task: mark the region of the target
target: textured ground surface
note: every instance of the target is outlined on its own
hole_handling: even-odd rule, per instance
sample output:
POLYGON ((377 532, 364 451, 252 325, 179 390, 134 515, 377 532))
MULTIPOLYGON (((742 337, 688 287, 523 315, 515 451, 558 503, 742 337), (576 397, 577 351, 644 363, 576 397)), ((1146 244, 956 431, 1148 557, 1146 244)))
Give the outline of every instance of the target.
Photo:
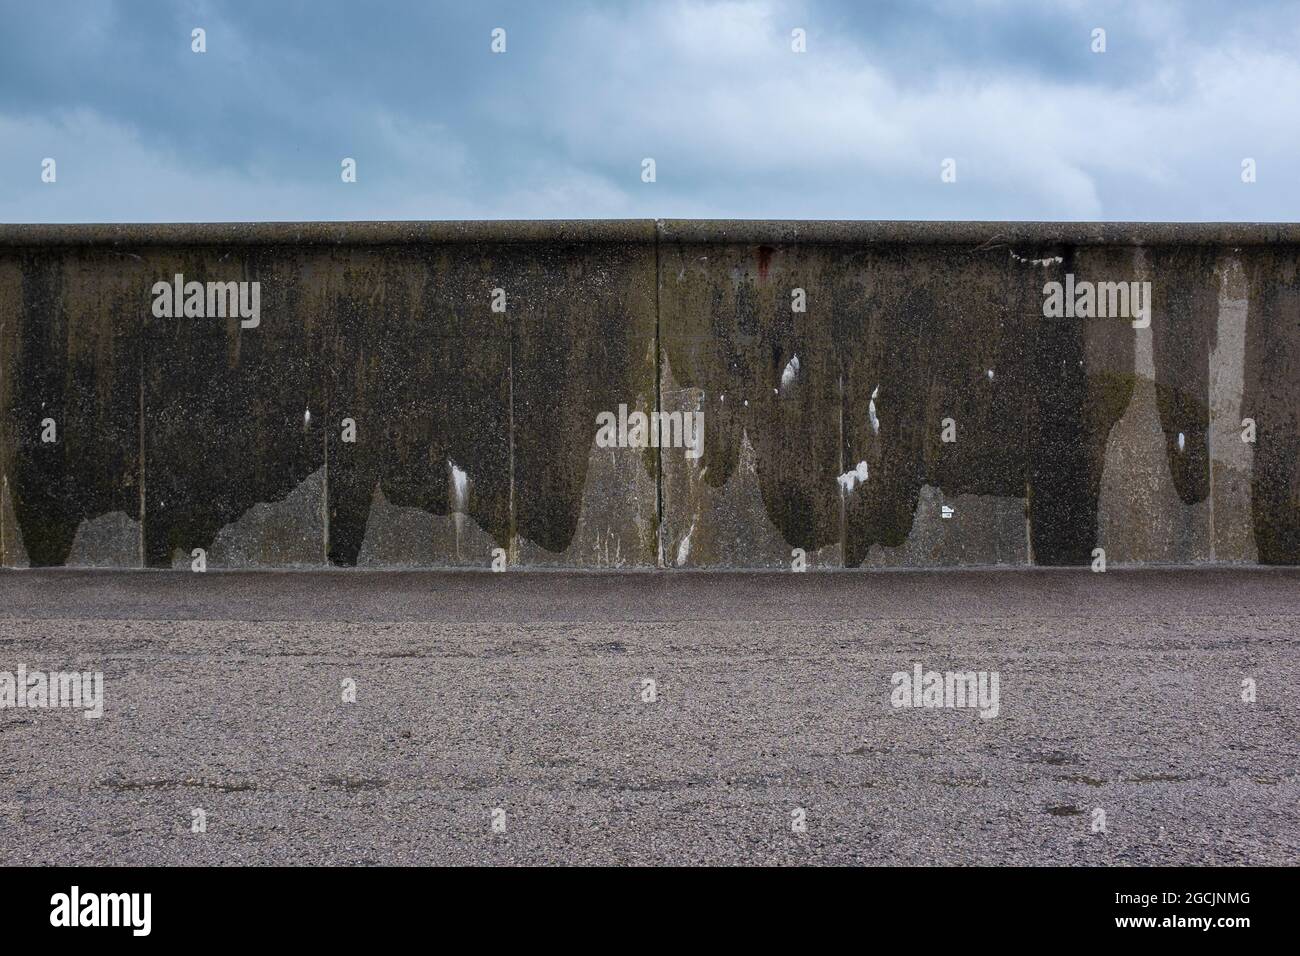
POLYGON ((102 670, 106 715, 97 721, 66 710, 0 710, 0 864, 61 863, 952 863, 1293 863, 1300 857, 1300 571, 1071 571, 826 574, 244 574, 21 572, 0 574, 0 668, 102 670), (998 671, 1001 713, 986 721, 970 710, 893 709, 889 676, 918 662, 927 668, 998 671), (194 808, 207 812, 207 833, 191 833, 194 808), (356 680, 356 703, 341 702, 343 680, 356 680), (807 832, 791 832, 794 809, 806 810, 807 832), (1240 699, 1245 677, 1257 682, 1257 702, 1240 699), (1095 808, 1106 811, 1106 832, 1091 832, 1095 808), (643 680, 656 681, 657 702, 642 701, 643 680), (505 832, 492 831, 493 809, 504 809, 505 832))

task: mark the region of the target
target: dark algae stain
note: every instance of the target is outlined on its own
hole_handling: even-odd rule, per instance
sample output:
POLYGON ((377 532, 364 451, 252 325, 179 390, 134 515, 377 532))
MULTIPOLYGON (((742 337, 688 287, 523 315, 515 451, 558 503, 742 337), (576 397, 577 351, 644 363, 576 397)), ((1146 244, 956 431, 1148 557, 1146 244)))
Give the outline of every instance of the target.
POLYGON ((1287 246, 1252 250, 1247 259, 1247 274, 1249 278, 1243 416, 1255 418, 1257 426, 1251 493, 1252 520, 1261 564, 1300 564, 1300 274, 1300 248, 1287 246))
POLYGON ((706 430, 698 480, 717 490, 734 481, 746 440, 752 449, 763 510, 790 546, 813 550, 840 540, 840 501, 835 480, 840 471, 838 357, 832 341, 831 302, 816 250, 680 244, 661 248, 660 311, 661 346, 666 359, 662 388, 698 389, 706 430), (807 291, 807 312, 793 311, 791 291, 795 286, 807 291))
POLYGON ((1048 317, 1043 315, 1044 288, 1047 282, 1064 282, 1071 273, 1077 282, 1129 282, 1138 280, 1130 247, 1063 247, 1052 250, 1061 261, 1041 270, 1032 287, 1023 288, 1026 315, 1036 325, 1033 370, 1029 384, 1033 414, 1030 434, 1029 511, 1033 563, 1042 565, 1089 566, 1097 541, 1101 483, 1110 432, 1127 410, 1135 390, 1135 346, 1131 319, 1108 317, 1048 317))
MULTIPOLYGON (((649 343, 653 341, 653 249, 645 244, 560 245, 488 244, 415 245, 344 256, 327 313, 335 316, 330 347, 331 428, 345 416, 355 420, 359 433, 376 437, 344 445, 331 430, 330 507, 330 560, 339 565, 356 564, 376 487, 393 504, 443 516, 460 507, 503 549, 517 535, 552 552, 564 552, 574 538, 580 518, 597 415, 620 406, 653 408, 649 343), (466 501, 454 501, 453 468, 464 476, 466 501), (503 295, 504 312, 491 308, 497 288, 503 295)), ((468 563, 487 565, 490 554, 463 556, 468 563)))
POLYGON ((895 246, 860 254, 850 288, 862 290, 860 300, 848 296, 836 339, 843 343, 845 467, 865 460, 871 479, 861 493, 845 495, 845 561, 850 566, 861 564, 874 544, 889 548, 903 544, 912 532, 922 484, 940 489, 946 498, 965 494, 1024 499, 1036 448, 1029 440, 1036 419, 1039 316, 1041 312, 1040 274, 1016 263, 1005 246, 989 248, 895 246))
MULTIPOLYGON (((1031 364, 1031 426, 1029 432, 1029 512, 1032 553, 1035 563, 1046 565, 1086 565, 1096 542, 1101 467, 1098 435, 1109 428, 1107 418, 1096 414, 1096 390, 1090 389, 1085 357, 1085 324, 1079 320, 1045 318, 1042 314, 1042 291, 1028 295, 1025 319, 1036 328, 1031 364)), ((1066 248, 1059 272, 1048 277, 1059 282, 1066 273, 1079 271, 1074 248, 1066 248)), ((1102 408, 1119 407, 1118 396, 1109 390, 1100 395, 1102 408)), ((1127 406, 1128 394, 1123 394, 1122 404, 1127 406)))
POLYGON ((1164 247, 1148 250, 1154 304, 1151 330, 1155 365, 1157 405, 1165 440, 1165 451, 1175 489, 1184 504, 1191 505, 1206 500, 1210 494, 1209 417, 1209 352, 1218 317, 1220 280, 1215 267, 1218 250, 1212 247, 1164 247))
POLYGON ((9 338, 9 405, 4 414, 12 437, 10 490, 18 529, 32 566, 58 566, 67 562, 80 523, 116 511, 139 520, 138 397, 140 369, 140 308, 148 299, 131 281, 136 270, 111 251, 67 252, 57 255, 31 248, 16 253, 22 278, 20 299, 4 318, 15 325, 9 338))
POLYGON ((597 415, 626 405, 647 410, 687 392, 705 414, 703 457, 690 463, 648 450, 641 459, 653 483, 661 463, 691 477, 692 493, 665 497, 661 509, 689 509, 743 480, 757 483, 762 534, 808 552, 841 543, 846 567, 913 540, 923 493, 1010 500, 996 533, 1020 536, 1036 564, 1087 567, 1097 544, 1102 481, 1108 446, 1141 388, 1144 413, 1151 394, 1135 361, 1138 337, 1126 318, 1048 318, 1042 312, 1048 281, 1150 281, 1153 295, 1150 343, 1163 461, 1134 495, 1171 485, 1183 507, 1210 500, 1211 360, 1218 321, 1222 259, 1240 259, 1248 298, 1241 416, 1258 422, 1249 487, 1254 540, 1261 564, 1300 564, 1300 279, 1293 245, 1121 244, 804 241, 776 232, 763 241, 653 241, 649 224, 640 239, 501 241, 488 238, 398 239, 375 244, 272 242, 194 244, 5 246, 0 251, 0 458, 13 518, 0 540, 6 564, 23 548, 34 566, 65 565, 82 522, 119 512, 139 522, 144 563, 167 567, 256 509, 317 486, 322 499, 309 541, 284 542, 285 554, 307 552, 340 567, 359 563, 375 500, 441 517, 462 509, 497 547, 524 540, 557 555, 577 541, 586 505, 606 521, 632 494, 592 501, 590 466, 597 415), (242 329, 238 318, 154 318, 150 287, 179 273, 192 280, 261 282, 261 324, 242 329), (497 288, 507 297, 504 314, 490 308, 497 288), (947 418, 955 423, 956 442, 941 440, 947 418), (465 500, 458 501, 456 474, 467 476, 465 500), (356 442, 343 441, 344 420, 354 423, 356 442), (804 290, 804 312, 791 304, 795 288, 804 290), (42 442, 48 419, 58 438, 42 442))
MULTIPOLYGON (((710 429, 704 481, 719 489, 734 480, 743 435, 754 449, 765 511, 790 547, 816 547, 834 539, 837 509, 845 566, 861 565, 874 545, 897 547, 912 534, 922 485, 939 488, 946 499, 964 494, 1026 499, 1031 560, 1043 565, 1088 566, 1098 542, 1101 484, 1113 428, 1128 411, 1137 385, 1135 315, 1048 318, 1042 314, 1047 281, 1150 283, 1152 374, 1170 481, 1184 506, 1209 498, 1209 350, 1219 304, 1214 247, 1048 246, 825 245, 811 248, 675 243, 663 249, 663 343, 675 384, 702 389, 710 429), (806 289, 808 313, 791 313, 788 297, 794 286, 806 289), (798 355, 797 388, 782 386, 782 369, 798 355), (841 493, 835 478, 851 472, 870 476, 841 493), (956 442, 940 440, 946 419, 956 426, 956 442), (796 448, 799 464, 783 453, 796 448)), ((1283 511, 1269 499, 1296 486, 1285 440, 1270 448, 1255 479, 1264 492, 1254 507, 1283 511)), ((1281 381, 1295 370, 1275 357, 1249 365, 1281 381)), ((1268 309, 1294 309, 1294 286, 1282 281, 1268 309)), ((1272 419, 1293 432, 1293 396, 1278 402, 1272 419)), ((1270 518, 1268 534, 1287 552, 1287 518, 1270 518)))
POLYGON ((17 522, 33 566, 63 565, 67 558, 83 511, 76 484, 75 463, 69 456, 67 443, 71 429, 67 414, 71 397, 68 393, 68 317, 61 290, 63 262, 36 256, 24 263, 21 311, 18 320, 18 338, 13 367, 13 380, 16 386, 12 412, 16 449, 12 488, 17 522), (55 424, 55 432, 62 431, 63 442, 43 442, 42 436, 47 418, 55 424))
MULTIPOLYGON (((655 401, 653 352, 655 271, 653 247, 643 243, 612 243, 586 246, 550 245, 503 255, 495 265, 496 274, 509 277, 511 289, 517 288, 511 314, 512 337, 514 522, 517 535, 551 552, 562 552, 572 544, 581 516, 598 413, 616 413, 621 404, 653 412, 655 401)), ((642 458, 653 478, 657 459, 651 455, 642 458)))
POLYGON ((432 515, 447 515, 455 508, 453 467, 473 479, 465 505, 469 515, 503 547, 509 540, 509 425, 511 330, 507 316, 490 311, 492 278, 480 266, 483 250, 412 245, 385 249, 340 251, 331 256, 328 302, 328 385, 330 394, 329 557, 337 565, 357 564, 376 488, 395 506, 418 508, 432 515), (348 418, 356 425, 356 441, 343 442, 341 425, 348 418))
POLYGON ((939 446, 939 420, 934 418, 932 344, 942 321, 936 313, 937 290, 927 261, 917 271, 918 283, 907 282, 909 266, 904 249, 891 246, 845 262, 844 287, 837 299, 845 305, 838 315, 837 340, 844 346, 838 354, 844 385, 843 471, 857 470, 864 461, 868 478, 858 491, 844 494, 844 523, 845 566, 860 565, 873 543, 888 547, 903 545, 911 529, 920 489, 939 446))
MULTIPOLYGON (((323 465, 321 361, 322 351, 319 316, 305 287, 309 254, 290 247, 253 246, 246 249, 188 248, 161 254, 151 260, 156 279, 182 274, 186 281, 261 282, 260 326, 243 329, 239 317, 158 318, 149 313, 145 325, 144 443, 147 492, 144 533, 146 562, 152 566, 170 566, 177 552, 188 562, 193 548, 209 549, 219 531, 258 505, 281 501, 323 465)), ((323 554, 323 541, 309 543, 316 554, 323 554)), ((301 542, 284 542, 298 553, 301 542)), ((276 564, 275 553, 263 558, 276 564)))

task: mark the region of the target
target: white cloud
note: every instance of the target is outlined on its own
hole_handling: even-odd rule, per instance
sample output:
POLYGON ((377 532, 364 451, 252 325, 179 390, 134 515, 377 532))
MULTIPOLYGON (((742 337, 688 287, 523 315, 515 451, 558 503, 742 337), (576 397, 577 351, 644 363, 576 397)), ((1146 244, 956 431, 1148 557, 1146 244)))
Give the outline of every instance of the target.
POLYGON ((463 193, 464 152, 454 144, 437 143, 429 127, 399 133, 393 125, 380 121, 381 134, 360 158, 358 184, 343 184, 340 173, 343 155, 321 157, 315 179, 304 177, 300 169, 264 159, 250 168, 213 163, 197 165, 164 146, 147 142, 140 133, 88 110, 78 110, 51 119, 0 117, 0 141, 7 145, 0 163, 0 222, 213 221, 410 218, 414 209, 422 216, 474 218, 483 209, 463 193), (41 162, 46 156, 57 160, 57 182, 41 183, 41 162), (385 164, 396 164, 405 175, 381 175, 385 164), (416 167, 429 174, 413 181, 408 172, 416 167))
MULTIPOLYGON (((198 115, 177 120, 166 105, 148 111, 113 108, 117 120, 72 101, 37 114, 0 114, 0 218, 9 221, 623 217, 1300 219, 1300 126, 1294 123, 1300 64, 1285 48, 1300 32, 1259 9, 1233 20, 1231 30, 1204 28, 1177 5, 1156 3, 1111 30, 1111 53, 1036 74, 952 41, 949 11, 940 6, 914 13, 899 36, 948 42, 927 71, 882 54, 868 29, 845 27, 829 4, 788 0, 679 0, 614 8, 565 6, 512 35, 511 62, 482 53, 456 65, 457 86, 412 65, 411 83, 427 83, 427 96, 389 99, 385 85, 296 81, 314 54, 294 46, 293 30, 276 33, 274 52, 264 30, 219 21, 226 57, 251 69, 266 106, 251 120, 238 111, 217 115, 208 96, 198 115), (341 184, 338 163, 346 155, 358 159, 359 183, 341 184), (59 183, 40 183, 40 160, 49 155, 59 161, 59 183), (1258 162, 1259 183, 1240 184, 1240 161, 1248 155, 1258 162), (808 53, 790 51, 792 28, 807 29, 808 53), (640 162, 656 158, 658 182, 641 183, 640 162), (940 182, 940 162, 957 159, 957 183, 940 182)), ((1011 6, 987 2, 976 9, 1000 25, 1017 17, 1011 6)), ((208 75, 184 59, 177 96, 208 75)), ((1033 30, 1077 30, 1077 23, 1047 20, 1033 30)), ((358 53, 357 70, 383 54, 383 49, 358 53)), ((125 29, 122 18, 98 29, 125 29)))
MULTIPOLYGON (((590 53, 580 69, 556 70, 554 84, 539 86, 529 110, 518 111, 520 125, 560 131, 569 159, 632 169, 643 154, 657 158, 660 187, 681 189, 688 177, 699 192, 734 189, 737 182, 774 178, 780 185, 767 200, 782 213, 797 215, 802 196, 822 214, 833 196, 842 216, 877 216, 882 202, 891 215, 1088 218, 1123 214, 1146 199, 1225 192, 1236 184, 1237 163, 1220 155, 1230 142, 1244 156, 1265 147, 1275 156, 1300 154, 1300 129, 1281 120, 1275 93, 1300 91, 1300 67, 1294 59, 1212 47, 1182 45, 1152 83, 1138 87, 1074 80, 1033 82, 950 63, 938 64, 929 84, 903 83, 877 64, 846 34, 820 36, 810 29, 809 52, 795 55, 789 49, 789 28, 809 22, 803 6, 762 0, 715 4, 683 1, 644 12, 594 12, 557 40, 556 60, 578 47, 590 53), (958 182, 950 187, 939 183, 939 163, 950 156, 958 159, 958 182)), ((1300 190, 1290 185, 1273 218, 1296 215, 1300 190)), ((769 209, 736 209, 732 215, 768 215, 769 209)), ((1172 211, 1145 213, 1150 218, 1178 218, 1172 211)), ((1153 19, 1165 29, 1167 13, 1153 19)))

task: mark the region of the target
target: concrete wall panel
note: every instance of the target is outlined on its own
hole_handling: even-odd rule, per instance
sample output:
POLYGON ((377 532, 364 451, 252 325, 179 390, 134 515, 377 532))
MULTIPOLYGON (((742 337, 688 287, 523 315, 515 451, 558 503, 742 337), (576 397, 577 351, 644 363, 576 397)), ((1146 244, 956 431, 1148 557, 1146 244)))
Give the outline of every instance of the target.
POLYGON ((598 415, 654 411, 656 402, 655 317, 655 253, 652 228, 648 225, 626 242, 516 246, 495 265, 501 286, 510 292, 511 364, 515 555, 521 565, 611 568, 654 567, 657 561, 658 457, 654 449, 597 445, 598 415))
POLYGON ((1286 225, 646 222, 273 224, 0 227, 0 565, 187 566, 201 547, 210 567, 491 567, 495 554, 520 567, 795 567, 921 567, 967 565, 1089 565, 1100 547, 1111 564, 1300 563, 1300 227, 1286 225), (152 286, 180 274, 188 281, 260 282, 260 323, 243 328, 239 316, 154 316, 152 286), (1151 283, 1151 326, 1134 328, 1131 316, 1054 317, 1044 313, 1045 288, 1051 283, 1151 283), (599 416, 703 415, 703 446, 658 448, 598 440, 599 416), (55 422, 56 441, 41 441, 44 419, 55 422), (1242 442, 1244 418, 1255 422, 1255 442, 1242 442))
POLYGON ((667 243, 661 247, 659 282, 662 404, 665 412, 704 416, 703 454, 692 458, 684 448, 663 449, 664 564, 673 567, 792 567, 794 549, 802 549, 810 566, 839 566, 841 533, 840 366, 832 334, 836 292, 825 250, 796 246, 667 243))
POLYGON ((1110 564, 1190 564, 1210 559, 1212 537, 1209 500, 1208 415, 1209 334, 1217 315, 1218 284, 1213 249, 1159 247, 1151 249, 1089 250, 1087 275, 1150 284, 1152 307, 1149 327, 1135 327, 1129 319, 1097 318, 1090 323, 1090 335, 1110 356, 1092 367, 1115 392, 1105 403, 1122 414, 1111 424, 1103 454, 1097 540, 1110 564), (1124 355, 1116 355, 1112 342, 1124 342, 1124 355), (1112 260, 1117 254, 1126 257, 1128 266, 1112 260))
POLYGON ((142 263, 125 253, 102 249, 65 249, 54 253, 39 247, 0 249, 0 410, 5 448, 0 454, 0 537, 4 564, 11 566, 140 566, 140 404, 143 317, 149 304, 142 263))
POLYGON ((510 316, 491 310, 491 293, 495 285, 492 253, 481 248, 410 244, 387 247, 332 250, 324 261, 322 315, 328 316, 329 347, 325 373, 330 395, 327 437, 329 452, 329 557, 335 565, 378 567, 461 566, 488 567, 493 547, 508 548, 510 532, 510 316))
POLYGON ((260 324, 245 328, 239 315, 158 317, 145 308, 144 349, 145 556, 149 566, 190 567, 194 550, 203 549, 209 567, 308 567, 325 563, 324 466, 323 313, 315 307, 310 251, 278 246, 200 247, 141 251, 149 266, 146 290, 156 281, 237 282, 260 283, 260 324))
POLYGON ((1255 543, 1260 564, 1300 564, 1300 247, 1288 246, 1249 250, 1246 267, 1249 283, 1246 324, 1244 415, 1255 419, 1258 431, 1251 474, 1251 506, 1255 543))
POLYGON ((846 472, 868 475, 845 493, 845 557, 848 566, 937 566, 963 564, 1018 564, 1027 562, 1025 526, 1027 389, 1034 320, 1018 314, 1010 250, 1001 246, 977 248, 936 245, 915 249, 893 244, 861 251, 846 260, 835 330, 844 371, 844 452, 846 472))

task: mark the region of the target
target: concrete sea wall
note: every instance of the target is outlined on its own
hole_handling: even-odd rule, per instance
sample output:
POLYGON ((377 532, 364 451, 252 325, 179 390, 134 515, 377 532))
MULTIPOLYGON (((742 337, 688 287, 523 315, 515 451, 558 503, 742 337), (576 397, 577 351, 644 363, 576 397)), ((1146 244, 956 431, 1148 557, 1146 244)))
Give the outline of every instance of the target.
POLYGON ((4 566, 193 567, 308 567, 853 568, 982 565, 1092 565, 1101 548, 1109 565, 1300 562, 1300 225, 648 221, 0 226, 0 563, 4 566), (1044 315, 1047 283, 1070 289, 1106 282, 1150 290, 1148 316, 1044 315), (703 423, 698 450, 598 441, 598 416, 627 417, 678 412, 703 423), (258 283, 259 316, 194 314, 158 307, 158 285, 184 283, 258 283))

